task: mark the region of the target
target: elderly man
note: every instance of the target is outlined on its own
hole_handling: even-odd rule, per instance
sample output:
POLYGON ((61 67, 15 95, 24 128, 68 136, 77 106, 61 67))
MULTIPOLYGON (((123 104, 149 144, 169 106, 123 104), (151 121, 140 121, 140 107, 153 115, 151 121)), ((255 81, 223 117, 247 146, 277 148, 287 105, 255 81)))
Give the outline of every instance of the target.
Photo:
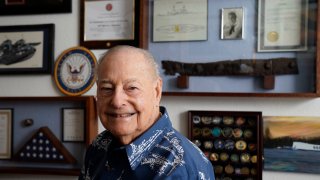
POLYGON ((162 81, 159 75, 157 65, 150 53, 142 49, 129 46, 117 46, 106 52, 99 61, 97 72, 98 77, 97 84, 97 101, 98 113, 101 121, 106 130, 99 134, 96 139, 87 150, 84 165, 79 179, 172 179, 214 179, 213 168, 210 161, 207 160, 203 153, 186 138, 174 129, 170 121, 169 116, 165 108, 160 106, 160 102, 162 91, 162 81))

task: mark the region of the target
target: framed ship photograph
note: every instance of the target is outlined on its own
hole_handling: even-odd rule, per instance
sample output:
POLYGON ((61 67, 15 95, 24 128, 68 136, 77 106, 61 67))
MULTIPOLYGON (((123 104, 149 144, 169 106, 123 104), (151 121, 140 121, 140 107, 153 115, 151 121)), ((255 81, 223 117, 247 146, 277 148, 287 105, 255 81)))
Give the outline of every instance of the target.
POLYGON ((38 25, 27 25, 5 26, 0 26, 0 74, 50 74, 52 71, 53 60, 54 44, 54 24, 42 24, 38 25))

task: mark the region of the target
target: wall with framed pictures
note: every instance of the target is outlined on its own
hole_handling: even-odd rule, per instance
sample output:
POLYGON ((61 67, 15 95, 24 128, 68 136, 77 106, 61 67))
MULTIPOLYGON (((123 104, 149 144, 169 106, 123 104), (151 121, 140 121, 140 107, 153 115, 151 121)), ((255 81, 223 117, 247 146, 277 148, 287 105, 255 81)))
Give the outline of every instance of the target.
POLYGON ((92 141, 98 133, 97 119, 94 98, 91 96, 83 96, 81 97, 1 97, 0 114, 0 122, 2 125, 0 129, 1 142, 0 149, 0 173, 7 173, 52 174, 67 175, 78 175, 82 166, 84 153, 86 148, 92 141))
MULTIPOLYGON (((262 111, 264 115, 271 116, 320 116, 320 112, 318 108, 320 105, 320 99, 314 98, 314 93, 310 93, 297 94, 302 97, 296 98, 296 93, 285 94, 286 98, 279 97, 281 93, 274 95, 270 92, 257 94, 264 97, 251 97, 256 95, 252 93, 240 93, 250 97, 234 97, 239 95, 235 93, 221 94, 227 96, 221 97, 219 93, 197 93, 165 92, 161 104, 167 107, 174 127, 184 135, 188 135, 187 111, 191 109, 204 110, 220 110, 243 111, 262 111), (188 96, 191 94, 196 96, 188 96)), ((0 16, 0 26, 43 24, 50 23, 55 23, 54 55, 55 59, 66 49, 79 45, 79 22, 80 0, 72 0, 72 13, 53 15, 43 15, 39 16, 35 15, 22 16, 18 15, 12 16, 0 16)), ((61 94, 54 84, 50 75, 24 75, 1 75, 0 82, 1 86, 0 91, 0 97, 6 97, 41 96, 45 97, 52 96, 61 96, 61 94)), ((39 175, 39 171, 28 171, 23 174, 19 174, 11 169, 8 173, 0 173, 0 179, 24 179, 28 180, 41 179, 55 180, 58 179, 68 180, 78 178, 74 176, 54 175, 39 175)), ((263 179, 285 179, 298 180, 302 179, 315 180, 319 180, 319 174, 291 172, 276 172, 263 169, 263 179)), ((244 16, 254 16, 253 14, 249 14, 246 8, 250 8, 257 5, 254 0, 248 1, 231 0, 218 2, 213 0, 215 5, 226 2, 226 6, 218 5, 222 8, 233 8, 244 7, 244 16), (240 6, 239 3, 244 4, 240 6)), ((159 52, 163 50, 167 53, 180 55, 187 52, 182 51, 181 47, 188 49, 190 45, 195 44, 190 42, 181 43, 171 42, 180 48, 171 50, 166 48, 167 43, 155 43, 159 52)), ((210 24, 209 29, 218 27, 212 27, 214 22, 220 27, 219 23, 215 21, 220 21, 219 10, 213 11, 207 13, 214 13, 217 19, 213 21, 208 21, 210 24)), ((149 3, 149 16, 143 17, 151 19, 154 0, 141 0, 149 3)), ((93 96, 96 94, 94 85, 89 91, 83 94, 93 96)), ((98 58, 105 49, 92 51, 98 58)), ((149 39, 153 37, 151 30, 152 24, 149 24, 150 34, 144 33, 149 39)), ((231 41, 239 43, 238 40, 224 40, 227 45, 233 45, 231 41)), ((150 40, 149 45, 153 46, 149 49, 153 51, 154 42, 150 40)), ((220 30, 217 33, 217 41, 221 38, 220 30)), ((244 39, 251 35, 244 31, 244 39)), ((208 32, 208 39, 213 37, 212 32, 208 32)), ((99 123, 99 131, 105 129, 99 123)), ((314 76, 310 76, 305 80, 314 79, 314 76)), ((246 26, 247 17, 243 21, 246 26)), ((172 85, 177 84, 173 80, 172 85)), ((207 1, 211 4, 211 0, 207 1)), ((257 48, 253 44, 253 48, 257 48)), ((223 55, 219 53, 219 56, 223 55)))
POLYGON ((151 35, 149 43, 149 49, 155 56, 161 68, 161 75, 164 80, 164 95, 179 95, 258 96, 303 96, 312 97, 319 96, 319 72, 318 41, 317 36, 319 4, 315 0, 308 1, 304 0, 291 2, 291 0, 281 1, 269 1, 265 0, 253 1, 221 1, 217 0, 209 1, 195 1, 191 0, 179 1, 172 1, 154 0, 150 5, 152 12, 149 17, 151 35), (238 35, 225 36, 231 32, 238 31, 238 35), (198 32, 202 35, 195 36, 198 32), (232 18, 230 14, 235 14, 232 18), (272 11, 277 13, 268 13, 272 11))

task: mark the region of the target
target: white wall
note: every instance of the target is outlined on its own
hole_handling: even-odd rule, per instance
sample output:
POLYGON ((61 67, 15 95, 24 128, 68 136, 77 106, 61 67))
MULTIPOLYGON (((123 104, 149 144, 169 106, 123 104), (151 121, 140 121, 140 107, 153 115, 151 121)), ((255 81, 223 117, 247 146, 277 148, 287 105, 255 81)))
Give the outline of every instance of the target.
MULTIPOLYGON (((216 97, 179 97, 167 96, 162 98, 162 105, 166 106, 173 122, 174 127, 186 135, 187 133, 187 111, 192 110, 211 110, 250 111, 262 111, 264 115, 277 116, 320 116, 320 112, 318 107, 320 107, 320 99, 316 98, 254 98, 216 97)), ((23 16, 0 16, 0 25, 13 25, 38 24, 55 23, 55 49, 54 54, 56 59, 63 50, 78 45, 79 39, 79 0, 73 0, 73 14, 34 15, 23 16)), ((0 75, 0 97, 7 96, 63 96, 56 87, 50 75, 0 75)), ((297 180, 304 179, 313 180, 320 179, 320 175, 289 173, 264 172, 263 173, 263 179, 270 180, 279 180, 284 179, 297 180)), ((38 179, 57 179, 66 180, 77 179, 77 177, 63 176, 24 175, 10 174, 0 174, 0 179, 6 179, 10 180, 17 179, 31 180, 38 179)), ((95 95, 95 86, 90 90, 84 95, 95 95)), ((94 51, 95 55, 99 55, 102 51, 94 51)), ((104 130, 100 124, 99 131, 104 130)))

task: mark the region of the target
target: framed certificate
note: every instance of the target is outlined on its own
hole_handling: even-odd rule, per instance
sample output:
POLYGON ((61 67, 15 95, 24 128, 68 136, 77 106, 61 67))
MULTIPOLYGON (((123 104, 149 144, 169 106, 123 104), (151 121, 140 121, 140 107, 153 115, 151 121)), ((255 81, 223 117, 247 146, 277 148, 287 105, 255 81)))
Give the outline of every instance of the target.
POLYGON ((208 9, 207 0, 154 0, 153 25, 153 42, 176 41, 192 41, 207 40, 207 24, 208 18, 207 9, 208 9))
POLYGON ((12 109, 0 109, 0 159, 11 159, 12 149, 12 137, 13 111, 12 109))
POLYGON ((270 1, 266 0, 259 0, 259 8, 258 13, 259 17, 258 24, 258 48, 257 48, 259 52, 266 51, 303 51, 307 50, 308 8, 308 0, 274 0, 270 1))
POLYGON ((113 46, 120 44, 125 44, 135 46, 143 47, 144 45, 140 38, 147 37, 146 34, 140 34, 145 33, 148 31, 144 31, 142 27, 146 27, 148 25, 140 22, 144 20, 147 23, 147 16, 143 9, 146 3, 146 0, 141 1, 137 0, 101 0, 97 1, 89 0, 81 0, 80 11, 81 11, 80 26, 80 45, 92 49, 101 49, 110 48, 113 46), (146 17, 139 18, 143 16, 146 17))
POLYGON ((62 141, 79 142, 84 142, 85 138, 85 129, 84 125, 85 119, 85 110, 81 108, 63 108, 62 111, 62 116, 63 124, 62 122, 63 133, 62 137, 63 137, 62 141))

